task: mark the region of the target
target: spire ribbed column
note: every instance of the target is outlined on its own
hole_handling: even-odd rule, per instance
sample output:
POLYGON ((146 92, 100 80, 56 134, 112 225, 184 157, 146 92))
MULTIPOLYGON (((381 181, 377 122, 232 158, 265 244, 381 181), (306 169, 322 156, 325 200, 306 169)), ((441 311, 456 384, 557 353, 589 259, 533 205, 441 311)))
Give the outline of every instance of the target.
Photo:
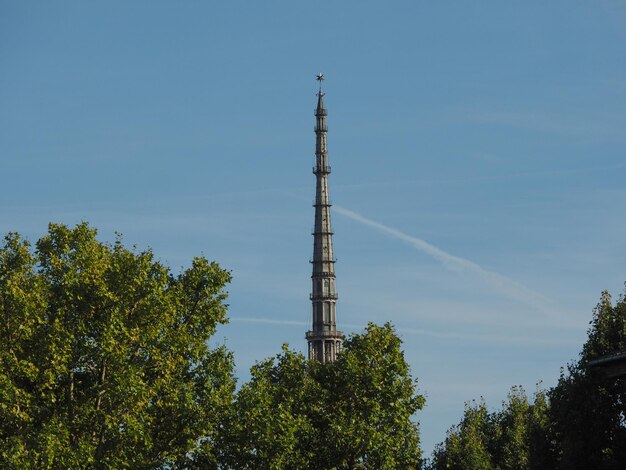
POLYGON ((312 264, 312 292, 310 298, 312 302, 312 330, 305 333, 308 343, 309 359, 330 362, 334 361, 343 339, 343 333, 336 330, 336 304, 337 296, 335 284, 335 278, 330 209, 330 203, 328 187, 328 179, 331 169, 328 163, 326 112, 323 99, 324 94, 320 85, 324 75, 320 74, 317 78, 320 82, 317 107, 315 111, 316 121, 315 131, 316 137, 316 165, 313 169, 316 179, 316 184, 314 238, 314 246, 312 264))

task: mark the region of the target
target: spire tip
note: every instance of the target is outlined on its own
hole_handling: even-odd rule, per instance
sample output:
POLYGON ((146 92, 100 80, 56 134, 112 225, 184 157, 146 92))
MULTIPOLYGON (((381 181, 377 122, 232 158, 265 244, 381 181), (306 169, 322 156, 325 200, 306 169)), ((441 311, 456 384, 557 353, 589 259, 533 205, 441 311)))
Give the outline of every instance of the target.
POLYGON ((322 94, 322 82, 323 82, 325 78, 323 72, 322 74, 321 72, 317 74, 316 79, 319 83, 319 93, 322 94))

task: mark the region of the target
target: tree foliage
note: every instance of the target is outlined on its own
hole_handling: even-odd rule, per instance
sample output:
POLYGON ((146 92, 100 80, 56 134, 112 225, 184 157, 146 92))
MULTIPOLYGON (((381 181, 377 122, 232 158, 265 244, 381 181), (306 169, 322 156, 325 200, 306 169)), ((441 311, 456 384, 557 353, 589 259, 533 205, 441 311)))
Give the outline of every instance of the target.
POLYGON ((346 340, 343 351, 336 362, 320 369, 316 375, 318 382, 325 390, 326 401, 320 417, 327 422, 321 428, 321 441, 327 443, 328 467, 351 468, 393 469, 417 467, 420 461, 418 425, 409 418, 424 406, 424 397, 416 393, 416 383, 411 377, 409 368, 401 348, 401 341, 389 323, 379 326, 370 323, 363 334, 353 335, 346 340))
POLYGON ((590 361, 598 357, 626 349, 626 301, 622 296, 614 306, 609 293, 603 292, 599 303, 594 311, 587 341, 584 345, 579 359, 562 371, 557 385, 546 392, 539 391, 531 404, 521 389, 514 387, 500 411, 489 413, 484 402, 467 406, 460 424, 451 428, 444 442, 437 447, 431 463, 431 469, 541 469, 550 468, 566 470, 623 470, 626 460, 626 378, 609 378, 590 367, 590 361))
POLYGON ((282 353, 272 358, 257 363, 251 370, 251 380, 243 385, 237 393, 236 402, 225 422, 219 437, 220 461, 228 468, 268 469, 307 468, 315 456, 315 450, 311 444, 312 435, 315 431, 311 419, 311 410, 316 406, 311 402, 317 399, 316 384, 311 375, 311 364, 300 354, 290 351, 284 344, 282 353))
POLYGON ((416 383, 411 377, 401 349, 401 343, 390 324, 379 327, 370 323, 364 333, 351 336, 345 343, 344 348, 335 363, 329 364, 308 361, 301 355, 284 348, 282 353, 276 357, 262 362, 252 368, 252 379, 240 389, 220 447, 224 451, 225 463, 231 468, 278 469, 291 468, 332 469, 389 469, 418 468, 420 461, 418 426, 410 419, 422 407, 425 399, 416 392, 416 383))
POLYGON ((592 468, 600 470, 623 469, 626 461, 626 378, 607 378, 596 371, 589 368, 589 361, 600 356, 626 349, 626 301, 622 296, 614 306, 609 293, 604 291, 595 310, 588 334, 588 339, 582 350, 579 361, 568 366, 566 371, 562 371, 558 384, 550 391, 550 397, 555 447, 553 451, 557 459, 557 468, 574 470, 592 468))
POLYGON ((502 409, 495 412, 489 412, 484 400, 466 404, 464 415, 460 423, 449 430, 445 441, 436 448, 430 468, 434 470, 447 469, 468 470, 472 469, 525 470, 550 468, 544 458, 549 423, 546 393, 540 390, 535 393, 533 402, 530 402, 522 387, 512 387, 507 399, 502 405, 502 409))
POLYGON ((186 465, 202 438, 205 451, 214 438, 222 408, 231 403, 234 390, 231 354, 223 348, 210 349, 206 344, 226 315, 224 286, 230 281, 230 274, 202 257, 194 259, 191 267, 176 277, 156 259, 150 250, 139 252, 124 247, 120 239, 111 245, 97 241, 95 230, 82 223, 74 228, 51 224, 48 233, 33 247, 16 233, 8 234, 0 251, 0 463, 3 468, 150 468, 186 465))
POLYGON ((466 403, 464 415, 460 423, 448 431, 445 442, 436 448, 430 468, 435 470, 444 469, 451 469, 462 470, 479 469, 489 470, 493 468, 492 458, 489 452, 489 442, 492 425, 488 411, 483 400, 479 402, 466 403))

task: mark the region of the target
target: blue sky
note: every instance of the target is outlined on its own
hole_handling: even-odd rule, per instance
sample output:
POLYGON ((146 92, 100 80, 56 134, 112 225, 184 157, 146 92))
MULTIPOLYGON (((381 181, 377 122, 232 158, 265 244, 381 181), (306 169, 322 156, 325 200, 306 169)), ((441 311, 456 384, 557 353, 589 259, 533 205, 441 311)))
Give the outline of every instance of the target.
POLYGON ((404 340, 406 355, 428 403, 419 416, 424 448, 429 452, 461 415, 464 401, 484 396, 491 407, 500 404, 511 385, 521 384, 531 393, 539 381, 552 386, 562 366, 578 356, 592 312, 603 288, 618 296, 626 279, 626 222, 622 214, 626 203, 626 3, 621 1, 433 2, 412 1, 126 2, 0 2, 0 232, 19 231, 34 240, 45 232, 49 220, 71 224, 87 219, 106 241, 121 231, 127 243, 151 248, 176 271, 199 253, 218 261, 235 275, 230 290, 230 323, 217 333, 235 353, 240 378, 245 380, 254 361, 277 353, 283 341, 305 352, 304 333, 310 320, 310 257, 312 252, 315 73, 325 72, 329 129, 329 145, 339 299, 337 319, 346 333, 358 331, 368 322, 394 322, 404 340))

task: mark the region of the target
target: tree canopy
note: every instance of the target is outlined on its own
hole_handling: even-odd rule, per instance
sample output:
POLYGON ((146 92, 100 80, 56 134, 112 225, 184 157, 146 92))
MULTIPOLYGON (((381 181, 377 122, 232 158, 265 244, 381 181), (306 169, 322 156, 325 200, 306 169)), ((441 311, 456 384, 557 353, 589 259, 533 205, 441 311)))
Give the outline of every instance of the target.
POLYGON ((350 336, 336 362, 329 364, 309 361, 286 346, 278 356, 260 361, 251 369, 251 379, 236 392, 232 354, 223 347, 209 347, 209 341, 219 324, 226 321, 225 289, 231 274, 204 258, 193 258, 191 266, 176 276, 150 252, 126 248, 119 236, 113 244, 99 242, 96 231, 84 222, 73 228, 51 223, 47 234, 33 245, 16 233, 7 234, 0 249, 0 467, 5 468, 133 468, 366 469, 418 468, 421 462, 418 425, 411 419, 424 403, 401 350, 401 342, 391 325, 368 325, 363 333, 350 336))
POLYGON ((411 419, 415 412, 423 407, 424 399, 417 391, 401 349, 401 342, 389 323, 381 327, 370 323, 364 333, 352 335, 346 342, 336 362, 324 364, 307 361, 303 356, 284 347, 283 352, 276 357, 261 362, 252 368, 252 379, 238 391, 232 414, 225 427, 220 448, 225 452, 224 460, 231 468, 265 469, 357 469, 399 469, 418 468, 421 460, 418 426, 411 419))
POLYGON ((217 431, 221 409, 231 403, 235 385, 231 353, 222 347, 212 349, 206 344, 218 325, 226 321, 225 288, 231 274, 203 258, 195 258, 190 267, 175 277, 167 267, 155 260, 152 252, 125 248, 120 238, 113 245, 97 241, 95 230, 84 222, 74 228, 53 224, 34 247, 16 233, 8 234, 0 251, 0 463, 3 468, 148 468, 184 466, 202 441, 205 454, 217 431))
POLYGON ((511 387, 507 400, 502 405, 502 410, 489 412, 484 401, 467 403, 461 422, 448 431, 445 441, 436 448, 429 468, 433 470, 447 469, 466 470, 476 469, 491 470, 539 470, 553 467, 546 464, 545 455, 547 437, 548 413, 546 393, 538 389, 531 403, 522 387, 511 387))
MULTIPOLYGON (((419 445, 419 428, 413 417, 425 404, 402 352, 402 343, 391 325, 368 325, 363 333, 350 335, 334 363, 313 362, 284 345, 282 352, 251 367, 251 378, 236 391, 233 355, 224 347, 208 345, 219 324, 226 322, 225 288, 231 279, 230 273, 202 257, 193 259, 190 267, 175 275, 149 251, 125 247, 120 236, 114 243, 98 242, 96 230, 83 222, 74 228, 51 223, 47 234, 33 245, 16 233, 7 234, 0 249, 0 465, 4 468, 139 468, 346 469, 416 469, 424 466, 419 445)), ((461 422, 451 428, 426 467, 431 469, 488 470, 590 469, 621 470, 626 462, 626 378, 607 377, 590 366, 596 358, 626 349, 626 300, 621 296, 615 304, 605 291, 596 307, 580 358, 563 369, 557 384, 547 391, 538 389, 530 400, 521 387, 513 387, 500 410, 489 411, 483 400, 467 404, 461 422)))
POLYGON ((588 334, 588 339, 582 349, 579 360, 570 364, 562 370, 557 384, 547 391, 538 391, 531 404, 520 388, 514 387, 500 411, 488 412, 484 402, 467 406, 461 422, 449 430, 445 441, 436 448, 430 469, 511 469, 614 470, 623 469, 626 461, 626 378, 609 378, 590 367, 590 360, 626 349, 626 300, 622 296, 614 305, 609 294, 603 291, 600 301, 594 311, 588 334))
POLYGON ((600 470, 614 470, 623 469, 626 461, 626 378, 608 378, 588 366, 591 360, 626 348, 626 300, 622 296, 614 305, 608 292, 603 292, 600 300, 594 312, 588 334, 588 339, 583 348, 579 360, 569 365, 562 373, 557 384, 550 392, 551 413, 553 430, 554 451, 557 461, 557 468, 574 470, 592 468, 600 470))

